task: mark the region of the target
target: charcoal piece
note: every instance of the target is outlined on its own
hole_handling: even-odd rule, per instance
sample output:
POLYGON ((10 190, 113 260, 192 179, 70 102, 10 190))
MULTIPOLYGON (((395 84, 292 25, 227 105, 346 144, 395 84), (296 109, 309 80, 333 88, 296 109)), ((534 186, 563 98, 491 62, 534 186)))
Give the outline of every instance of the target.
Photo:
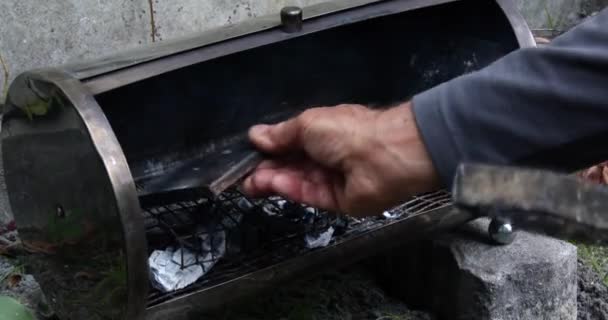
POLYGON ((299 204, 297 204, 292 202, 288 202, 284 204, 283 205, 283 211, 284 209, 283 217, 287 219, 295 220, 299 220, 301 219, 308 214, 307 208, 299 204))
POLYGON ((255 204, 246 198, 244 197, 240 197, 237 202, 237 206, 241 209, 247 211, 254 209, 255 205, 255 204))
POLYGON ((336 236, 340 236, 342 235, 348 230, 349 226, 349 219, 346 217, 342 216, 338 216, 335 220, 332 226, 333 226, 334 230, 334 235, 336 236))

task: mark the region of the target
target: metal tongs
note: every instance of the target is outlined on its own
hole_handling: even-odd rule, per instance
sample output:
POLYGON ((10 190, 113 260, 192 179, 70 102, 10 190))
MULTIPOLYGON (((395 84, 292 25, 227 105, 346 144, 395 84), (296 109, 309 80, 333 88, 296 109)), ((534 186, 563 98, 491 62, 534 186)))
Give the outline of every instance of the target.
POLYGON ((484 216, 509 222, 517 229, 543 234, 557 238, 591 244, 608 244, 608 188, 582 181, 573 176, 542 170, 524 168, 469 164, 461 164, 457 170, 452 191, 454 210, 464 210, 477 216, 484 216))

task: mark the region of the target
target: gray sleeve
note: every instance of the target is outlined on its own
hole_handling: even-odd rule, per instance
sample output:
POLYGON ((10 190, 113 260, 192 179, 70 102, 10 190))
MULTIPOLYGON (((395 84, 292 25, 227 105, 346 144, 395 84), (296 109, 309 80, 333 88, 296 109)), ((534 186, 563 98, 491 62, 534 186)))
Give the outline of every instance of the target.
POLYGON ((518 165, 544 168, 561 171, 570 171, 608 159, 608 8, 582 24, 554 40, 550 46, 517 50, 479 71, 459 77, 422 93, 413 98, 414 113, 423 139, 445 185, 450 186, 458 164, 462 162, 472 162, 505 165, 518 165))

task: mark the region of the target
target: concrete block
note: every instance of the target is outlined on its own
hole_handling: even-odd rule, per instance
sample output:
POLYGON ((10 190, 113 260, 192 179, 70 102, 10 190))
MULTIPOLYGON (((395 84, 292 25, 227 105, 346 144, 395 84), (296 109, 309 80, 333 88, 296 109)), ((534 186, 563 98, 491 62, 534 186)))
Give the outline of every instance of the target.
MULTIPOLYGON (((510 246, 496 246, 469 239, 457 234, 450 235, 434 241, 433 265, 435 269, 431 287, 433 291, 439 293, 434 296, 433 306, 442 313, 444 319, 517 320, 547 319, 558 320, 577 320, 577 252, 576 247, 568 243, 550 238, 518 231, 516 239, 510 246)), ((483 234, 487 231, 488 221, 480 220, 470 225, 472 233, 483 234)))
POLYGON ((399 249, 398 253, 376 260, 379 277, 390 293, 404 300, 412 308, 435 311, 438 319, 461 320, 573 320, 577 319, 577 248, 566 242, 524 232, 517 232, 517 237, 511 245, 497 246, 490 242, 487 232, 488 220, 482 219, 469 224, 461 231, 442 236, 434 240, 399 249))

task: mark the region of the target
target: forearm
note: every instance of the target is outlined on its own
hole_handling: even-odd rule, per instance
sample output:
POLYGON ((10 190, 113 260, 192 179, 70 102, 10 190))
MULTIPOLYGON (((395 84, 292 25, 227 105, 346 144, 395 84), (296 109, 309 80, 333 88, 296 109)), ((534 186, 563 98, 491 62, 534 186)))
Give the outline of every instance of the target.
POLYGON ((598 161, 608 159, 608 146, 602 145, 608 139, 608 10, 604 10, 591 20, 557 39, 549 46, 541 48, 522 49, 507 56, 481 71, 460 77, 414 97, 413 101, 415 117, 424 141, 445 185, 450 185, 457 165, 462 161, 501 164, 516 164, 547 167, 557 170, 570 170, 580 168, 598 161))

